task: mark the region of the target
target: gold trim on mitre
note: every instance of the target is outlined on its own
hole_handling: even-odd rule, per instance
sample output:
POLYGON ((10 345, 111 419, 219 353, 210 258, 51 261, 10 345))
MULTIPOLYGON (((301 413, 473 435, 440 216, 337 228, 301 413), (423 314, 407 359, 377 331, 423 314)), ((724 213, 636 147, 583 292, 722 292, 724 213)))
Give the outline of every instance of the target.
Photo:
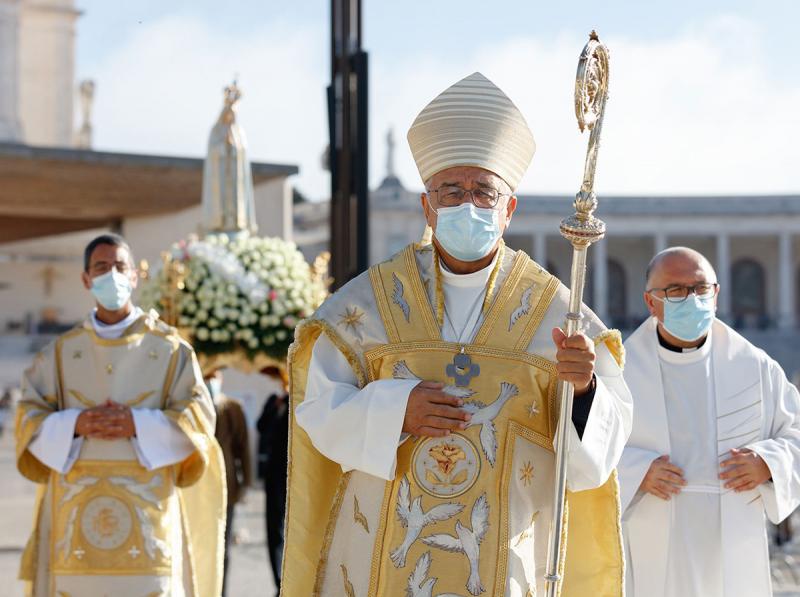
POLYGON ((420 112, 408 132, 408 141, 423 182, 442 170, 457 166, 476 166, 490 171, 503 178, 514 191, 528 167, 535 152, 536 147, 533 135, 523 115, 506 94, 480 73, 476 72, 451 86, 434 99, 420 112))

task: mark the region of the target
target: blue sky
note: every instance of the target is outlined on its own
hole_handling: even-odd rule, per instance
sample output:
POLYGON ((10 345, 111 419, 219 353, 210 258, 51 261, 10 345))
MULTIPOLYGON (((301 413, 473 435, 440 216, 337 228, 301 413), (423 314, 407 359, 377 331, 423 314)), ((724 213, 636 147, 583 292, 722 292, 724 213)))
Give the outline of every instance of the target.
MULTIPOLYGON (((791 45, 800 17, 800 3, 789 1, 576 2, 409 0, 398 2, 364 0, 364 46, 370 53, 371 182, 376 185, 384 174, 386 129, 394 127, 397 140, 397 170, 408 187, 420 186, 403 136, 416 113, 442 89, 478 69, 503 88, 522 109, 537 139, 538 153, 520 188, 528 192, 574 192, 580 181, 585 141, 576 131, 570 98, 575 65, 589 29, 596 28, 613 53, 611 95, 598 174, 598 192, 624 193, 800 192, 793 170, 798 166, 800 84, 794 74, 795 52, 791 45)), ((241 0, 222 3, 203 0, 172 2, 145 0, 129 3, 77 0, 85 15, 78 21, 77 76, 95 78, 98 90, 94 120, 97 148, 173 154, 203 155, 207 136, 221 105, 221 89, 236 74, 245 92, 240 111, 253 159, 299 164, 298 187, 313 198, 325 197, 328 181, 319 159, 327 141, 324 94, 329 74, 328 1, 283 2, 241 0)))

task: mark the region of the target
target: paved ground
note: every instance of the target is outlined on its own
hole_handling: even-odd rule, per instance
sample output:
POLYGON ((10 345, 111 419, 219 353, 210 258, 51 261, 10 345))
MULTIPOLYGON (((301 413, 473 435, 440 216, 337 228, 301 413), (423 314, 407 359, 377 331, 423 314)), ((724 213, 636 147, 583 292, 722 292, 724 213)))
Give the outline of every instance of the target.
MULTIPOLYGON (((11 435, 7 431, 0 439, 0 527, 0 592, 5 597, 22 597, 22 583, 16 580, 19 558, 30 529, 35 486, 21 477, 15 470, 11 435)), ((272 597, 276 593, 264 543, 265 534, 263 513, 264 495, 259 488, 248 493, 245 503, 238 507, 235 522, 235 535, 238 543, 233 547, 231 556, 228 597, 272 597)), ((772 569, 776 597, 800 597, 800 531, 794 543, 772 551, 772 569)), ((795 529, 800 529, 800 515, 795 514, 795 529)))

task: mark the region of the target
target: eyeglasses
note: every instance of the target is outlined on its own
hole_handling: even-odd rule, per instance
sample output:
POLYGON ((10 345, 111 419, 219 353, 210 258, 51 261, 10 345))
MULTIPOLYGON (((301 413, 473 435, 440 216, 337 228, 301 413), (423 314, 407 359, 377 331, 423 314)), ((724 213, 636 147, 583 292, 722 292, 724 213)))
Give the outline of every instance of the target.
POLYGON ((646 291, 657 300, 665 300, 672 303, 679 303, 684 301, 688 298, 689 294, 694 293, 698 298, 707 300, 716 296, 719 291, 719 283, 699 283, 692 286, 675 285, 664 288, 653 288, 646 291), (655 292, 664 292, 664 297, 657 296, 655 292))
POLYGON ((437 203, 443 207, 454 207, 460 205, 464 202, 466 196, 469 195, 471 201, 476 207, 483 208, 494 208, 498 203, 501 197, 506 196, 511 196, 513 193, 502 193, 496 189, 489 187, 479 188, 472 190, 467 190, 458 186, 441 186, 443 187, 429 191, 437 195, 437 203))

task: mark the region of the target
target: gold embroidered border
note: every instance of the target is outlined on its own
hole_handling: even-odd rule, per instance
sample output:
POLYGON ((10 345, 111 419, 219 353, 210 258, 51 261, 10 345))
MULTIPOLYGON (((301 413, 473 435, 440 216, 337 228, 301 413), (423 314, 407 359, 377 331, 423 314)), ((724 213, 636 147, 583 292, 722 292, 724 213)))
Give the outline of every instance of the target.
MULTIPOLYGON (((382 345, 365 352, 365 358, 368 363, 390 355, 421 351, 429 352, 442 350, 452 352, 458 352, 463 348, 461 344, 439 341, 415 341, 382 345)), ((507 349, 501 349, 484 345, 470 344, 463 346, 465 354, 474 355, 480 355, 501 358, 511 358, 521 361, 525 364, 539 368, 554 376, 558 374, 554 363, 540 356, 507 349)), ((368 367, 367 375, 370 382, 375 380, 372 370, 368 367)))
POLYGON ((391 507, 395 494, 394 490, 395 482, 387 482, 385 485, 384 495, 379 516, 379 524, 376 530, 376 537, 373 549, 373 553, 371 562, 369 584, 367 594, 368 596, 379 595, 378 590, 380 587, 380 577, 381 565, 383 561, 382 555, 384 551, 384 545, 386 538, 386 527, 389 519, 391 507))
POLYGON ((602 343, 604 343, 620 368, 620 369, 624 369, 625 363, 625 349, 621 337, 621 331, 614 329, 607 329, 596 336, 593 341, 596 346, 602 343))
MULTIPOLYGON (((92 401, 87 398, 80 392, 71 388, 68 393, 79 402, 89 408, 97 407, 97 403, 92 401)), ((124 403, 126 406, 133 407, 143 402, 156 392, 152 391, 143 392, 135 398, 124 403)))
POLYGON ((432 311, 428 296, 423 287, 414 249, 414 245, 408 245, 403 254, 407 272, 407 276, 411 285, 411 290, 417 304, 417 307, 422 317, 424 326, 428 334, 428 337, 432 339, 440 339, 441 330, 437 324, 435 315, 432 311))
POLYGON ((500 315, 503 308, 512 295, 520 279, 524 273, 527 265, 528 257, 524 252, 520 251, 516 254, 511 271, 502 286, 502 288, 493 304, 489 310, 482 325, 472 343, 479 345, 485 344, 500 315))
MULTIPOLYGON (((297 353, 302 345, 306 342, 316 341, 320 333, 325 333, 332 342, 346 358, 358 381, 359 387, 363 388, 367 381, 367 377, 361 364, 354 350, 345 342, 328 322, 320 319, 308 319, 301 322, 296 329, 295 342, 290 346, 287 361, 290 365, 295 361, 297 353)), ((350 473, 345 473, 340 481, 334 500, 336 514, 331 514, 321 548, 320 555, 312 597, 318 596, 321 589, 335 529, 335 524, 350 477, 350 473)), ((287 487, 290 491, 294 471, 292 454, 294 419, 294 407, 290 407, 289 412, 288 441, 289 449, 287 455, 287 487)), ((289 392, 290 400, 294 400, 295 374, 295 367, 289 365, 288 369, 289 379, 289 392)), ((287 498, 285 518, 291 521, 290 514, 292 504, 287 491, 287 498)), ((284 572, 287 560, 282 561, 282 572, 284 572)), ((378 268, 370 268, 370 276, 378 268)))
POLYGON ((369 274, 377 307, 385 328, 389 343, 394 343, 399 342, 400 338, 399 332, 392 316, 385 289, 383 283, 380 269, 380 265, 369 268, 369 274))
POLYGON ((532 340, 542 321, 555 295, 560 284, 559 280, 554 276, 550 276, 550 279, 537 304, 533 313, 530 317, 522 334, 515 345, 515 349, 525 351, 532 340))
POLYGON ((161 399, 162 409, 167 406, 171 388, 177 367, 178 360, 180 356, 180 350, 178 349, 173 351, 170 359, 162 388, 161 399))
POLYGON ((344 473, 339 483, 334 499, 325 532, 313 591, 313 597, 321 595, 329 558, 330 550, 333 540, 337 522, 339 517, 344 499, 349 483, 351 472, 344 473))

